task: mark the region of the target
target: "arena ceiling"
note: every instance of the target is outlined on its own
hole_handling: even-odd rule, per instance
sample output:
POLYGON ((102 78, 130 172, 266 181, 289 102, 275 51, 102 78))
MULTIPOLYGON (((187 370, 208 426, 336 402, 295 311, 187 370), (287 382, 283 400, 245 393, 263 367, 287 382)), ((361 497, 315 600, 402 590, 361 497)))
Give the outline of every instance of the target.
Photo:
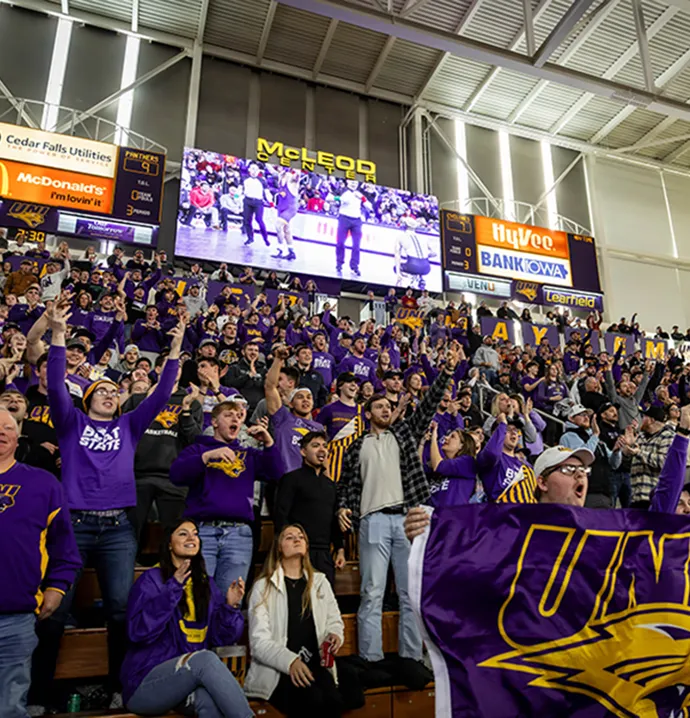
POLYGON ((88 23, 127 32, 134 27, 142 36, 182 48, 202 45, 204 53, 366 95, 407 104, 492 127, 506 127, 532 138, 555 137, 557 142, 580 149, 603 148, 685 168, 690 167, 690 0, 12 0, 12 4, 54 14, 61 12, 88 23))

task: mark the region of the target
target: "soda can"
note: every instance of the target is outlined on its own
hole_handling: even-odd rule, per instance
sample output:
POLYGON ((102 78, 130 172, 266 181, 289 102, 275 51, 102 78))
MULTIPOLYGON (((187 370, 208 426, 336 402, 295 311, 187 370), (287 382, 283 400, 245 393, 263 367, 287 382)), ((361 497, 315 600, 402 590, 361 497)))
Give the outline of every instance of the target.
POLYGON ((67 707, 67 713, 78 713, 81 708, 81 694, 75 693, 69 696, 67 707))
POLYGON ((332 668, 334 664, 334 656, 332 652, 332 647, 330 641, 324 641, 321 647, 321 666, 325 668, 332 668))

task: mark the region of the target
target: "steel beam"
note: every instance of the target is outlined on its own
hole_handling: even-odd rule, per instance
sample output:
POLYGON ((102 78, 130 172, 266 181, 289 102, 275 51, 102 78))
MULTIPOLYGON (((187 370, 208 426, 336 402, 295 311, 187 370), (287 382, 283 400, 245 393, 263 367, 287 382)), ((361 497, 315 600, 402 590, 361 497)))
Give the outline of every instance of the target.
MULTIPOLYGON (((596 92, 588 91, 550 128, 550 132, 557 134, 593 97, 598 96, 596 92)), ((626 50, 603 74, 601 80, 609 81, 631 60, 637 55, 638 41, 634 41, 626 50)), ((667 8, 649 27, 647 33, 648 39, 651 39, 667 25, 679 11, 677 8, 667 8)), ((666 102, 663 98, 645 92, 643 96, 657 98, 659 99, 648 102, 647 109, 678 117, 675 112, 667 112, 662 109, 657 110, 660 101, 666 102)), ((684 105, 675 101, 674 104, 684 105)))
MULTIPOLYGON (((607 0, 586 17, 587 25, 561 55, 556 62, 564 66, 589 39, 622 0, 607 0)), ((548 86, 549 82, 541 79, 513 111, 508 118, 509 123, 515 123, 520 117, 548 86)))
POLYGON ((203 43, 207 22, 210 0, 202 0, 199 17, 197 36, 198 40, 203 43))
POLYGON ((367 79, 365 85, 365 92, 368 94, 373 86, 391 51, 395 43, 395 38, 389 36, 386 41, 376 61, 374 66, 367 79))
POLYGON ((21 101, 17 99, 2 80, 0 80, 0 92, 10 103, 29 127, 36 129, 39 127, 38 123, 32 118, 26 110, 21 101))
POLYGON ((70 13, 69 4, 69 0, 61 0, 61 9, 62 13, 66 15, 70 13))
POLYGON ((532 4, 532 0, 523 0, 523 12, 524 18, 525 36, 527 55, 530 57, 534 56, 536 49, 534 27, 534 21, 532 4))
POLYGON ((663 161, 665 163, 672 163, 679 159, 683 155, 690 151, 690 141, 687 141, 682 145, 668 154, 669 155, 664 156, 663 161))
MULTIPOLYGON (((501 71, 501 67, 493 67, 467 100, 463 108, 466 111, 471 111, 489 86, 501 71)), ((541 1, 532 17, 533 23, 538 21, 554 0, 541 0, 541 1)), ((516 51, 526 36, 526 25, 514 36, 509 48, 512 51, 516 51)), ((532 0, 525 0, 529 2, 532 0)))
POLYGON ((133 33, 138 33, 139 21, 139 0, 132 0, 131 25, 131 29, 133 33))
POLYGON ((578 154, 556 179, 550 187, 545 189, 536 202, 533 207, 533 211, 536 211, 547 199, 550 194, 557 188, 584 157, 583 153, 578 154))
POLYGON ((561 19, 553 29, 549 35, 544 41, 534 56, 533 60, 536 67, 543 67, 554 53, 568 37, 592 5, 594 4, 595 0, 575 0, 570 6, 561 19))
POLYGON ((264 22, 257 52, 257 62, 259 65, 262 63, 271 30, 277 7, 277 3, 276 0, 271 0, 267 12, 264 22))
POLYGON ((192 63, 189 82, 187 110, 185 129, 185 147, 193 148, 196 144, 196 135, 198 120, 199 99, 201 76, 203 61, 203 47, 201 42, 196 42, 192 56, 192 63))
POLYGON ((400 18, 406 18, 422 9, 426 6, 432 2, 432 0, 406 0, 406 2, 399 14, 400 18))
MULTIPOLYGON (((421 99, 428 89, 451 54, 448 52, 443 52, 439 57, 431 71, 424 81, 422 85, 415 95, 415 100, 421 99)), ((454 35, 462 35, 465 29, 476 15, 483 0, 472 0, 472 1, 459 23, 454 30, 454 35)))
POLYGON ((339 24, 338 20, 331 19, 328 28, 322 42, 318 55, 311 73, 314 80, 319 76, 323 63, 330 48, 331 42, 339 24))
POLYGON ((636 141, 634 145, 624 148, 618 148, 616 152, 632 152, 645 147, 647 143, 654 140, 669 128, 676 122, 675 118, 670 117, 666 117, 640 138, 636 141))
POLYGON ((127 86, 118 90, 83 112, 78 113, 75 117, 64 123, 55 131, 59 133, 63 133, 89 117, 91 117, 115 102, 123 95, 134 90, 189 56, 188 50, 182 50, 181 52, 166 61, 138 78, 134 82, 127 86))
POLYGON ((648 39, 641 0, 632 0, 633 13, 634 17, 640 57, 647 91, 653 92, 656 90, 653 69, 651 63, 648 39))

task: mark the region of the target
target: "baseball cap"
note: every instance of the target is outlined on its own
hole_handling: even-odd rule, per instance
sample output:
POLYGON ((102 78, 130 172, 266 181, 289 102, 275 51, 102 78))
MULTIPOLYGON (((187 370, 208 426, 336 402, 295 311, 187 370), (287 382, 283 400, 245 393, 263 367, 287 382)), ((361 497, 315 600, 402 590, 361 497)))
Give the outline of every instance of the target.
POLYGON ((656 421, 661 422, 665 421, 665 413, 663 407, 657 406, 651 406, 642 412, 643 415, 648 417, 656 421))
POLYGON ((336 386, 338 390, 343 384, 348 383, 360 383, 358 377, 354 373, 350 372, 344 372, 339 374, 336 380, 336 386))
POLYGON ((135 352, 139 353, 139 349, 137 345, 133 344, 130 344, 125 347, 125 354, 132 351, 137 351, 135 352))
POLYGON ((210 338, 206 338, 201 341, 199 345, 199 349, 207 345, 211 344, 217 347, 217 343, 214 339, 210 338))
POLYGON ((83 327, 82 327, 75 330, 72 334, 72 338, 75 339, 83 337, 88 339, 93 342, 95 339, 94 333, 83 327))
POLYGON ((308 387, 297 387, 291 391, 289 396, 288 398, 288 402, 291 403, 296 395, 301 392, 308 392, 313 398, 313 395, 311 391, 308 387))
POLYGON ((580 404, 575 404, 568 410, 567 417, 568 419, 572 418, 580 414, 585 413, 590 411, 587 408, 580 404))
POLYGON ((390 370, 384 373, 384 380, 386 380, 396 378, 403 378, 403 375, 404 376, 402 372, 398 370, 390 370))
POLYGON ((9 329, 21 330, 21 329, 18 323, 9 321, 11 322, 5 322, 2 326, 2 331, 9 329))
POLYGON ((571 457, 579 458, 585 466, 590 466, 595 460, 594 454, 589 450, 585 448, 572 449, 562 446, 557 446, 547 449, 539 455, 534 465, 534 470, 535 476, 543 476, 548 470, 559 466, 571 457))
POLYGON ((66 349, 77 349, 81 350, 85 355, 87 352, 86 346, 82 342, 77 339, 71 339, 66 345, 66 349))

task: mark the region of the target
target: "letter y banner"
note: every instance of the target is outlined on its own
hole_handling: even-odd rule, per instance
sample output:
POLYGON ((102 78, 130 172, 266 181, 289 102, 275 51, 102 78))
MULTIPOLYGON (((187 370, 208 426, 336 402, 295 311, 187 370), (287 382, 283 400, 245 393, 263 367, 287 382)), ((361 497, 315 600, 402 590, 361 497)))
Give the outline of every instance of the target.
POLYGON ((638 511, 596 511, 565 506, 488 504, 435 509, 428 532, 414 540, 409 563, 410 596, 432 659, 436 685, 436 718, 609 718, 687 718, 690 714, 690 581, 689 576, 690 526, 686 517, 638 511))

